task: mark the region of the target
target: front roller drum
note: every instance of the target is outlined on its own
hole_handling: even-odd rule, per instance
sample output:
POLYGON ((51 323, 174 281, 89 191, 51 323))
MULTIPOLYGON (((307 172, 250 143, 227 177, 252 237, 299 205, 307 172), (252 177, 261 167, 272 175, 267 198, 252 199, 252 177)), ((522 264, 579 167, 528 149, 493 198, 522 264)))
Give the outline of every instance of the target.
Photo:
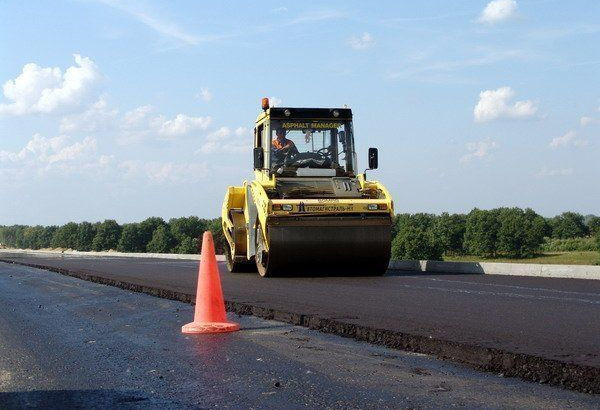
POLYGON ((257 232, 257 249, 256 260, 259 273, 263 276, 280 276, 291 275, 314 276, 370 276, 383 275, 387 269, 391 253, 391 219, 388 215, 372 217, 353 216, 335 217, 301 217, 273 218, 267 222, 268 252, 259 228, 257 232))
POLYGON ((229 271, 233 273, 244 272, 256 272, 256 266, 253 260, 248 260, 246 257, 246 227, 243 210, 241 209, 230 209, 230 215, 234 228, 229 230, 229 232, 232 242, 227 241, 225 248, 225 254, 227 267, 229 271))

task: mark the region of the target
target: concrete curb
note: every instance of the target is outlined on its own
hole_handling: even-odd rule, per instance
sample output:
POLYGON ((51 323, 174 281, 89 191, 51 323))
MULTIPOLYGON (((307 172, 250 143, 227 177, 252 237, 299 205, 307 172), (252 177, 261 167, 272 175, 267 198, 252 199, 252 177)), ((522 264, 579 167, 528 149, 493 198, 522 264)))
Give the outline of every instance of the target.
MULTIPOLYGON (((100 252, 73 251, 69 250, 65 251, 41 250, 13 249, 0 249, 0 253, 20 254, 53 255, 53 256, 62 255, 85 257, 117 257, 140 258, 172 259, 177 260, 200 260, 200 254, 174 254, 152 253, 129 253, 112 251, 100 252)), ((217 255, 217 261, 225 261, 225 255, 217 255)))
POLYGON ((393 270, 429 273, 450 273, 473 274, 503 275, 526 276, 600 280, 600 266, 582 265, 531 264, 507 263, 481 262, 449 262, 426 260, 411 260, 403 261, 391 260, 389 268, 393 270))

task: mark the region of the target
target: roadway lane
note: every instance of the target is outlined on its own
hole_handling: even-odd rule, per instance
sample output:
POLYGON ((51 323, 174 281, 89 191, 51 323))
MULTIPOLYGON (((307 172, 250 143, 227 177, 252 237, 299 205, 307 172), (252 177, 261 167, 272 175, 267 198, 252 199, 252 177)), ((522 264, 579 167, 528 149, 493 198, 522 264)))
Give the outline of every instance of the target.
POLYGON ((154 408, 158 409, 203 408, 432 408, 538 408, 543 409, 594 408, 598 400, 593 396, 478 372, 421 355, 400 352, 281 323, 246 316, 229 318, 241 322, 242 331, 230 334, 189 336, 181 334, 179 327, 191 319, 194 310, 189 304, 157 298, 21 266, 0 264, 0 311, 5 312, 0 318, 0 409, 37 408, 52 409, 75 408, 154 408))
MULTIPOLYGON (((389 274, 384 277, 345 277, 327 278, 319 277, 263 279, 254 274, 230 274, 221 263, 222 280, 226 300, 298 315, 310 315, 356 325, 453 342, 463 345, 478 346, 600 369, 600 281, 506 276, 465 275, 389 274)), ((191 294, 195 293, 197 262, 173 260, 112 258, 15 256, 0 253, 0 258, 68 269, 113 279, 191 294)))

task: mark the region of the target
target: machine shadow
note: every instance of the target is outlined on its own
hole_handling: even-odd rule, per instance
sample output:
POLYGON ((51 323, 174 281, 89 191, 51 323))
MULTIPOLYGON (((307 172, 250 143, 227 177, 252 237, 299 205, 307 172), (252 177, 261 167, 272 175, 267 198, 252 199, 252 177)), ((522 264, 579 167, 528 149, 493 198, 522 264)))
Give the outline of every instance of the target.
POLYGON ((67 409, 104 408, 108 409, 139 408, 177 408, 179 404, 168 400, 163 400, 151 397, 142 392, 136 391, 123 391, 111 389, 88 389, 84 390, 44 390, 5 392, 0 392, 0 409, 67 409))

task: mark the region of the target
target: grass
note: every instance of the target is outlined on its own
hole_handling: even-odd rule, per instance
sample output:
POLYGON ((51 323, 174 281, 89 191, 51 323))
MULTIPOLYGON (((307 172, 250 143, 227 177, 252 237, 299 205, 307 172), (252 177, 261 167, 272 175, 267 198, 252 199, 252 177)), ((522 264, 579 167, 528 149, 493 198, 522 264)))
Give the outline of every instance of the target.
POLYGON ((600 253, 596 251, 572 251, 570 252, 543 252, 534 256, 529 258, 517 259, 505 257, 487 258, 466 255, 456 256, 445 256, 444 261, 465 261, 488 262, 515 263, 548 264, 561 264, 584 265, 600 265, 600 253))

